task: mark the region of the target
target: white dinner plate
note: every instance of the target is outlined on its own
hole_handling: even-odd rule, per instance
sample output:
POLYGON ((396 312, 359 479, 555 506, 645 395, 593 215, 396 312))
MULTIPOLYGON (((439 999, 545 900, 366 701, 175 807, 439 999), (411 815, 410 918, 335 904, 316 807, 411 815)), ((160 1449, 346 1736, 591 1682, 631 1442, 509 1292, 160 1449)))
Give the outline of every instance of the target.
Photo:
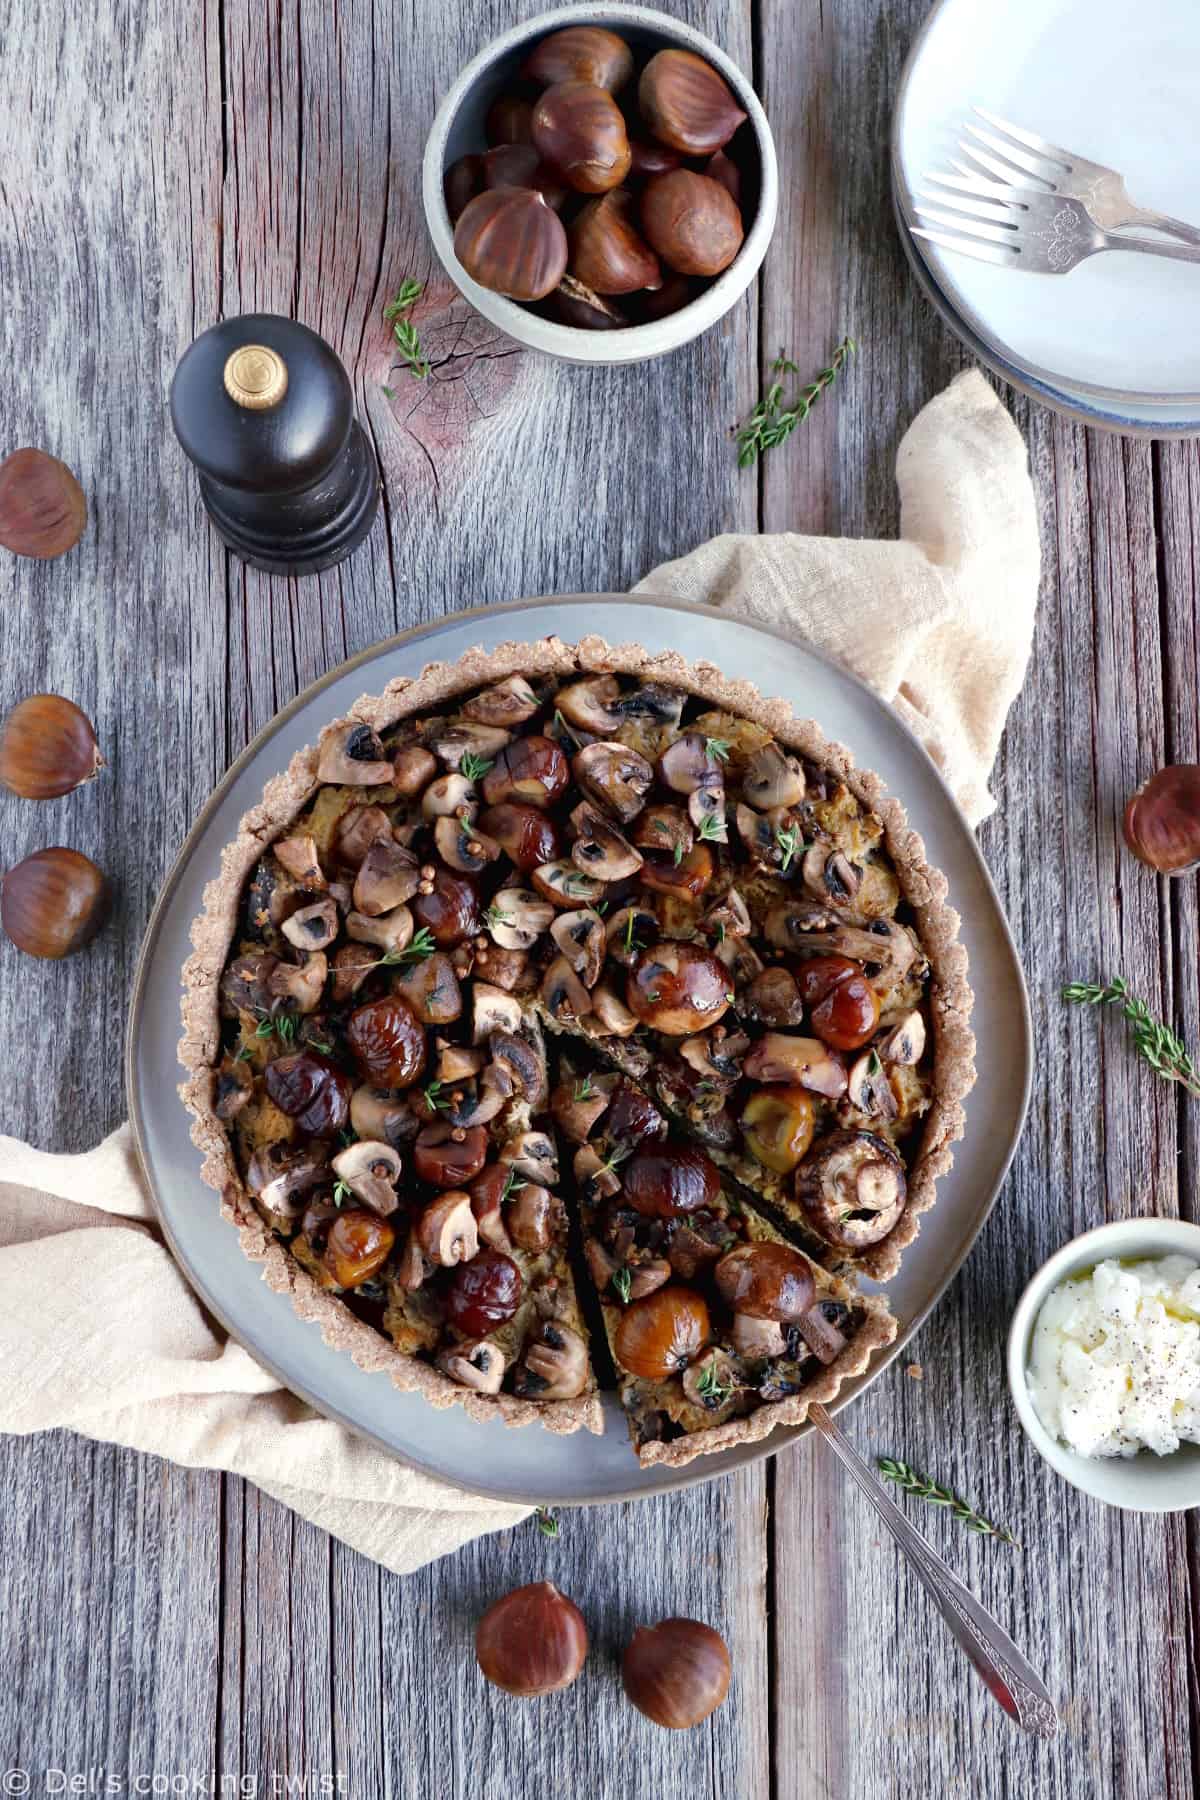
POLYGON ((507 1499, 562 1504, 632 1498, 709 1479, 779 1449, 812 1428, 803 1425, 676 1470, 639 1467, 615 1396, 606 1394, 605 1433, 568 1435, 473 1421, 456 1408, 435 1411, 417 1394, 398 1392, 383 1372, 364 1373, 347 1354, 328 1348, 315 1324, 300 1319, 287 1296, 268 1290, 203 1181, 179 1096, 180 974, 205 885, 218 872, 221 850, 269 779, 364 692, 379 693, 394 676, 416 675, 428 660, 456 660, 468 647, 556 635, 571 643, 589 632, 711 661, 730 677, 747 678, 815 719, 902 799, 933 863, 945 872, 970 961, 980 1078, 967 1103, 967 1136, 887 1295, 901 1325, 897 1341, 841 1393, 839 1406, 848 1403, 898 1355, 960 1267, 986 1218, 1015 1150, 1027 1106, 1032 1060, 1029 1012, 1019 961, 973 835, 922 747, 874 691, 809 647, 705 607, 596 595, 521 602, 461 613, 378 645, 311 686, 260 733, 223 779, 193 827, 155 907, 138 966, 127 1041, 127 1073, 131 1120, 165 1237, 205 1305, 256 1358, 315 1408, 369 1437, 404 1461, 469 1490, 507 1499))
MULTIPOLYGON (((919 36, 902 79, 893 127, 893 172, 905 220, 914 225, 913 201, 930 172, 946 172, 973 106, 982 106, 1010 122, 1122 173, 1136 202, 1200 223, 1200 5, 1191 0, 1008 0, 940 0, 919 36)), ((1137 255, 1102 254, 1089 259, 1067 275, 1030 275, 995 267, 918 240, 916 248, 952 307, 988 346, 1068 395, 1153 409, 1186 408, 1200 419, 1200 338, 1194 323, 1200 303, 1200 267, 1137 255)))

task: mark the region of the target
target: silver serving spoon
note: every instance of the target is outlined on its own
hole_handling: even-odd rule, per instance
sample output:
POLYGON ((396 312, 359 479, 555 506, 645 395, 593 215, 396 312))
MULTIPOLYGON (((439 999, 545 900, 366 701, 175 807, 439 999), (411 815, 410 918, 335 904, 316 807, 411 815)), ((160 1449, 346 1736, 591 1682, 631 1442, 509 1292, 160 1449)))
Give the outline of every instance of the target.
POLYGON ((1045 1685, 1010 1638, 913 1527, 820 1403, 810 1405, 808 1416, 878 1514, 921 1580, 955 1639, 997 1703, 1023 1729, 1038 1737, 1052 1738, 1058 1730, 1057 1712, 1045 1685))

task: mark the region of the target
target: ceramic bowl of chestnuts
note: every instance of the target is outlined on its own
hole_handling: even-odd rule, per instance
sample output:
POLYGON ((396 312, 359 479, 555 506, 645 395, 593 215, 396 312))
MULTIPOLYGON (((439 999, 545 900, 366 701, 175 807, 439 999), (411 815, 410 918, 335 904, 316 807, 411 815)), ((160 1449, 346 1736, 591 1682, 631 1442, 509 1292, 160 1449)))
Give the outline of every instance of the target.
POLYGON ((455 285, 480 313, 526 347, 576 363, 628 364, 669 352, 701 334, 732 308, 758 272, 773 231, 778 203, 778 167, 767 117, 747 80, 715 43, 681 22, 647 6, 566 6, 525 22, 494 40, 463 70, 439 108, 425 149, 423 202, 435 249, 455 285))

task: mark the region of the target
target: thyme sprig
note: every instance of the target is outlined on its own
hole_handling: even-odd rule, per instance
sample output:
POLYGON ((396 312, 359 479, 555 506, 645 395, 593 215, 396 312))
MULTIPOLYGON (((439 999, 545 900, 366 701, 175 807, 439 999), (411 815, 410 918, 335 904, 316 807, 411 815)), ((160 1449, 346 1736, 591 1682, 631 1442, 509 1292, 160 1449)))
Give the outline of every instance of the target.
POLYGON ((628 1267, 619 1267, 612 1275, 610 1284, 623 1305, 629 1305, 632 1283, 632 1273, 628 1267))
POLYGON ((348 1183, 344 1180, 339 1179, 334 1185, 332 1192, 332 1201, 335 1207, 341 1207, 344 1202, 352 1197, 352 1191, 348 1183))
POLYGON ((696 1383, 697 1391, 704 1402, 712 1406, 721 1406, 735 1391, 736 1385, 727 1375, 723 1377, 715 1353, 702 1369, 696 1383))
MULTIPOLYGON (((424 284, 410 277, 406 277, 392 301, 384 307, 383 315, 385 322, 391 324, 402 364, 406 366, 414 379, 425 380, 430 372, 430 364, 423 354, 417 332, 409 317, 412 308, 422 293, 424 284)), ((385 386, 384 391, 390 399, 395 397, 392 391, 385 386)))
POLYGON ((560 1523, 553 1509, 541 1505, 535 1509, 535 1521, 537 1528, 541 1534, 550 1539, 557 1539, 560 1534, 560 1523))
POLYGON ((727 842, 727 823, 723 812, 705 813, 699 823, 696 834, 700 842, 727 842))
POLYGON ((751 466, 768 450, 786 441, 798 424, 806 420, 812 407, 826 389, 832 385, 848 359, 857 352, 857 345, 851 337, 845 336, 835 350, 828 365, 810 382, 800 389, 790 406, 782 406, 783 378, 788 375, 800 375, 798 365, 781 352, 772 365, 773 380, 749 417, 737 430, 738 466, 744 468, 751 466))
POLYGON ((776 831, 776 844, 783 858, 780 872, 786 876, 792 862, 804 845, 799 828, 793 825, 785 829, 781 828, 776 831))
POLYGON ((992 1537, 1011 1546, 1021 1548, 1019 1542, 1007 1528, 995 1525, 948 1488, 919 1473, 903 1461, 879 1456, 876 1460, 880 1472, 886 1480, 900 1487, 903 1492, 933 1505, 946 1509, 969 1530, 979 1535, 992 1537))
POLYGON ((295 1015, 288 1013, 279 1013, 261 1017, 255 1031, 255 1038, 264 1039, 275 1035, 282 1044, 290 1044, 295 1038, 297 1023, 295 1015))
POLYGON ((710 760, 719 764, 727 762, 731 748, 732 740, 713 736, 705 737, 706 756, 710 760))
POLYGON ((478 781, 492 768, 494 759, 481 757, 476 753, 468 751, 463 754, 460 763, 460 772, 472 784, 478 781))
POLYGON ((422 1089, 425 1100, 431 1111, 436 1112, 449 1105, 448 1099, 442 1096, 441 1091, 444 1084, 439 1080, 433 1080, 422 1089))
POLYGON ((389 950, 384 956, 372 963, 364 966, 365 969, 423 961, 435 953, 437 946, 428 928, 422 927, 415 934, 406 948, 389 950))
POLYGON ((1165 1025, 1154 1019, 1145 1003, 1131 994, 1123 978, 1117 977, 1107 984, 1075 983, 1064 986, 1061 997, 1069 1003, 1088 1006, 1107 1005, 1116 1006, 1131 1026, 1135 1051, 1158 1074, 1168 1081, 1178 1082, 1195 1097, 1200 1098, 1200 1071, 1182 1040, 1165 1025))

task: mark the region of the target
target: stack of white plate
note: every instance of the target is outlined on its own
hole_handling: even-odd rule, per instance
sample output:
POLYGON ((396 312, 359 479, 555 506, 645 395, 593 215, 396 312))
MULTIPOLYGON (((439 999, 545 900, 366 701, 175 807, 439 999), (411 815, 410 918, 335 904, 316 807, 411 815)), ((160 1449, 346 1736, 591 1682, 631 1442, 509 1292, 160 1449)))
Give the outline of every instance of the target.
POLYGON ((1079 422, 1152 437, 1200 435, 1200 266, 1137 255, 1099 254, 1066 275, 1032 275, 974 260, 913 237, 914 203, 932 173, 947 173, 976 105, 1075 153, 1120 171, 1135 202, 1200 225, 1200 0, 1006 0, 939 0, 914 46, 902 79, 893 122, 890 171, 901 238, 922 290, 957 336, 1002 378, 1079 422))

